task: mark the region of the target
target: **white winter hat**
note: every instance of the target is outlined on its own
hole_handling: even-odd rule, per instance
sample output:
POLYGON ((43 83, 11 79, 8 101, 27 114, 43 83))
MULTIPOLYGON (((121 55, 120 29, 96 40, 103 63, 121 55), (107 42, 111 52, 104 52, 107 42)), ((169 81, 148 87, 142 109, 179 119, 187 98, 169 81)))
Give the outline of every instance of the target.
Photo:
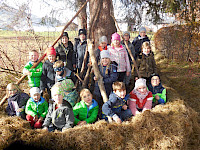
POLYGON ((37 87, 33 87, 30 89, 30 93, 31 97, 35 96, 33 95, 37 93, 40 94, 42 94, 39 92, 41 92, 39 88, 37 87))
POLYGON ((146 28, 145 27, 141 27, 139 30, 139 33, 143 31, 147 32, 146 31, 146 28))
POLYGON ((134 89, 135 89, 136 91, 139 86, 143 86, 146 87, 146 79, 140 78, 137 80, 136 80, 134 89))
POLYGON ((101 60, 103 58, 110 58, 110 55, 108 50, 104 50, 100 52, 100 56, 101 60))
POLYGON ((107 37, 105 36, 103 36, 99 38, 99 44, 102 44, 100 43, 104 42, 108 43, 107 37))

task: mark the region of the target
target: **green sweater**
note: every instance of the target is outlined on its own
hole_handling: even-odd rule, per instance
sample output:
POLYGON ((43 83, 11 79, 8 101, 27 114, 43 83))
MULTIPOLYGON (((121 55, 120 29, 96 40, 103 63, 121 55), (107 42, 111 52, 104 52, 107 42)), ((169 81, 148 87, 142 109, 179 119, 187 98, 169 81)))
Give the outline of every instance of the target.
POLYGON ((97 102, 93 99, 92 102, 93 102, 92 105, 88 108, 84 101, 81 101, 75 105, 73 109, 75 120, 74 124, 77 125, 78 122, 81 121, 86 121, 88 123, 92 123, 96 120, 98 112, 99 107, 97 102))
POLYGON ((33 74, 29 76, 28 77, 29 81, 28 82, 29 86, 32 87, 40 87, 40 83, 42 72, 42 68, 43 64, 41 61, 36 68, 30 68, 34 65, 33 64, 32 62, 29 62, 25 65, 24 70, 27 70, 33 74))
POLYGON ((35 115, 38 115, 38 117, 43 117, 44 119, 48 111, 48 104, 44 98, 42 96, 39 102, 35 102, 33 98, 30 98, 27 103, 26 105, 25 112, 27 114, 32 115, 30 116, 35 117, 35 115))

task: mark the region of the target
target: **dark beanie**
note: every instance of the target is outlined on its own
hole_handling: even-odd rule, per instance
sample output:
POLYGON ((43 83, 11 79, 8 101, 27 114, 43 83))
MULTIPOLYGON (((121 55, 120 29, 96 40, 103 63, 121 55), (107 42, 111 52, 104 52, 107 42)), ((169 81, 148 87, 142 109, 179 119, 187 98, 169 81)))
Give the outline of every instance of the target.
POLYGON ((62 37, 65 36, 69 39, 68 33, 66 32, 64 32, 62 36, 62 37))
POLYGON ((78 35, 84 34, 86 37, 86 30, 84 29, 79 29, 79 31, 78 35))

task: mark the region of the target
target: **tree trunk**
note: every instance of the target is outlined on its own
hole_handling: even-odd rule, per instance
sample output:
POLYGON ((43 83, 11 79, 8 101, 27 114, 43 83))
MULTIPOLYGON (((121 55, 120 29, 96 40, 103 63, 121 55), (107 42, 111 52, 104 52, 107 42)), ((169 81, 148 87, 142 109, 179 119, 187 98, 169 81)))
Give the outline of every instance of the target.
MULTIPOLYGON (((87 29, 87 18, 86 7, 84 7, 81 11, 78 16, 78 29, 83 29, 83 28, 87 29)), ((87 0, 78 0, 78 8, 80 8, 86 1, 87 0)))
POLYGON ((115 32, 117 31, 113 18, 110 16, 113 15, 113 5, 111 0, 90 0, 89 6, 90 10, 90 18, 92 19, 94 15, 98 16, 95 18, 97 19, 94 23, 91 28, 95 29, 93 31, 93 33, 91 39, 95 40, 94 41, 95 46, 95 50, 98 47, 99 43, 99 38, 104 35, 108 38, 108 43, 110 44, 111 39, 111 35, 115 32))

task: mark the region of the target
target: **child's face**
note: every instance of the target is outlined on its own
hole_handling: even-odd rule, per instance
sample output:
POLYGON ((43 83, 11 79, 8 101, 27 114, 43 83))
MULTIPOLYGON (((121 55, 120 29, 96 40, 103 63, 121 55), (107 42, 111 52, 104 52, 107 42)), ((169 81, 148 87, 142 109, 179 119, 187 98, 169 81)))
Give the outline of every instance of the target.
POLYGON ((92 102, 92 94, 90 92, 87 92, 83 93, 83 94, 81 98, 81 100, 82 100, 87 104, 85 105, 90 105, 92 102))
POLYGON ((79 37, 81 41, 85 40, 86 37, 85 34, 80 34, 79 37))
POLYGON ((114 91, 114 92, 117 96, 121 98, 125 98, 126 94, 126 90, 118 90, 114 91))
POLYGON ((100 45, 103 49, 107 46, 107 43, 105 42, 101 42, 100 45))
POLYGON ((17 89, 14 87, 9 87, 7 88, 8 92, 8 93, 10 97, 16 94, 17 93, 17 89))
POLYGON ((124 40, 127 41, 129 41, 130 38, 128 34, 125 34, 124 36, 124 40))
POLYGON ((103 58, 102 57, 101 62, 103 66, 107 66, 109 64, 110 60, 110 58, 103 58))
POLYGON ((112 42, 114 46, 115 47, 119 47, 120 45, 120 41, 118 40, 113 40, 112 42))
POLYGON ((153 76, 151 79, 151 83, 153 87, 156 86, 158 86, 160 82, 160 80, 158 76, 153 76))
POLYGON ((146 47, 142 49, 143 53, 147 55, 150 53, 151 49, 150 47, 146 47))
POLYGON ((146 86, 139 86, 137 89, 138 92, 144 95, 145 93, 146 95, 147 90, 146 86))
POLYGON ((40 94, 39 93, 35 93, 32 98, 33 98, 35 102, 38 102, 40 99, 40 94))
POLYGON ((68 42, 68 38, 65 36, 64 35, 61 39, 61 40, 63 44, 67 44, 68 42))
POLYGON ((56 56, 54 55, 48 55, 48 57, 47 55, 48 59, 51 63, 55 62, 56 58, 56 56))
POLYGON ((145 37, 146 36, 146 32, 144 31, 142 31, 139 33, 141 37, 145 37))
POLYGON ((31 52, 30 51, 29 56, 30 61, 35 62, 38 60, 39 56, 37 52, 31 52))
POLYGON ((63 96, 60 94, 55 93, 55 94, 52 95, 52 97, 56 104, 62 104, 63 100, 63 96))

